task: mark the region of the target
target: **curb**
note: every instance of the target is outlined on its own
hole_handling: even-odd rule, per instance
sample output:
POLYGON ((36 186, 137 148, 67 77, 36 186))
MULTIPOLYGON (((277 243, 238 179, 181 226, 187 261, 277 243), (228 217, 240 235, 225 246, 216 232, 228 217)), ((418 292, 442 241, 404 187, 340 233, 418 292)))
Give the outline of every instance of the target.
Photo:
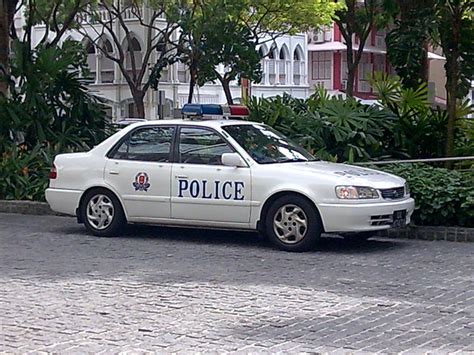
POLYGON ((52 211, 49 206, 48 203, 44 202, 32 201, 10 200, 0 200, 0 213, 11 213, 33 215, 48 215, 63 216, 65 215, 52 211))
MULTIPOLYGON (((466 242, 474 242, 474 228, 437 226, 408 226, 410 227, 399 229, 391 229, 378 232, 377 236, 395 239, 412 239, 434 241, 440 240, 443 241, 466 242)), ((9 200, 0 200, 0 213, 11 213, 33 215, 45 215, 64 216, 66 215, 52 211, 46 202, 9 200)))
POLYGON ((378 236, 397 239, 412 239, 434 241, 472 242, 474 242, 474 228, 460 227, 434 226, 410 226, 405 228, 384 230, 377 233, 378 236))

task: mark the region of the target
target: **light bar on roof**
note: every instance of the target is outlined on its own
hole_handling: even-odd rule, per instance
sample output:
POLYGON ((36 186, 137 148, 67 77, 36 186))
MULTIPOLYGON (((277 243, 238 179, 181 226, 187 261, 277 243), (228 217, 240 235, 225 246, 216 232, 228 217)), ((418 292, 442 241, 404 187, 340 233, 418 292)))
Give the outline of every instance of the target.
POLYGON ((201 117, 221 119, 223 118, 242 117, 246 117, 249 115, 249 111, 247 107, 242 105, 235 105, 223 106, 215 104, 198 104, 195 103, 191 104, 185 104, 181 111, 183 116, 192 117, 201 117))
POLYGON ((220 105, 212 104, 185 104, 182 109, 182 114, 185 116, 221 116, 223 115, 223 111, 221 106, 220 105))
POLYGON ((247 107, 243 105, 231 105, 229 106, 230 110, 230 116, 234 116, 243 117, 249 116, 249 111, 247 107))

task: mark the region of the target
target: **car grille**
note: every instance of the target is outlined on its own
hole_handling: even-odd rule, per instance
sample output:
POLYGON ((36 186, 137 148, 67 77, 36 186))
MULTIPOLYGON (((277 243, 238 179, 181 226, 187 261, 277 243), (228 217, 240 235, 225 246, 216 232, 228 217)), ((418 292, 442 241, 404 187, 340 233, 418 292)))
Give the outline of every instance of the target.
POLYGON ((393 215, 374 215, 376 216, 371 216, 371 225, 374 226, 391 225, 393 222, 393 215))
POLYGON ((404 187, 398 187, 396 188, 388 189, 384 189, 380 190, 383 198, 386 199, 400 199, 404 197, 404 187))

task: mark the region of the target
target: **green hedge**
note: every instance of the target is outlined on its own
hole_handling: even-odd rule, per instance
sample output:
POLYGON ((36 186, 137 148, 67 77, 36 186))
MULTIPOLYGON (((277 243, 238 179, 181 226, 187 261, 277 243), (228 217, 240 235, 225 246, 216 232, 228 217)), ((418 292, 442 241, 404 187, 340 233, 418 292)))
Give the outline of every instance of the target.
POLYGON ((410 187, 411 195, 416 201, 415 212, 413 218, 416 225, 439 225, 448 226, 453 225, 469 227, 474 227, 474 171, 471 169, 467 171, 463 172, 441 168, 437 168, 424 164, 395 164, 385 166, 379 169, 402 177, 406 179, 410 187))

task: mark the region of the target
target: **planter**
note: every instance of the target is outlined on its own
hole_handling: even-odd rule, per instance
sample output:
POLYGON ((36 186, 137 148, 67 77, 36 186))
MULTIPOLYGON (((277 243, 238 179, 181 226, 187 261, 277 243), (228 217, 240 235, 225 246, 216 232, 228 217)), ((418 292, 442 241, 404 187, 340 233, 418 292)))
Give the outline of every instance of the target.
POLYGON ((61 215, 55 212, 50 209, 49 205, 45 202, 29 201, 7 200, 0 200, 0 213, 15 213, 19 214, 42 215, 61 215))
POLYGON ((378 233, 379 236, 391 238, 401 238, 425 240, 435 241, 436 240, 463 242, 474 242, 474 228, 458 227, 434 226, 410 226, 405 228, 384 230, 378 233))

